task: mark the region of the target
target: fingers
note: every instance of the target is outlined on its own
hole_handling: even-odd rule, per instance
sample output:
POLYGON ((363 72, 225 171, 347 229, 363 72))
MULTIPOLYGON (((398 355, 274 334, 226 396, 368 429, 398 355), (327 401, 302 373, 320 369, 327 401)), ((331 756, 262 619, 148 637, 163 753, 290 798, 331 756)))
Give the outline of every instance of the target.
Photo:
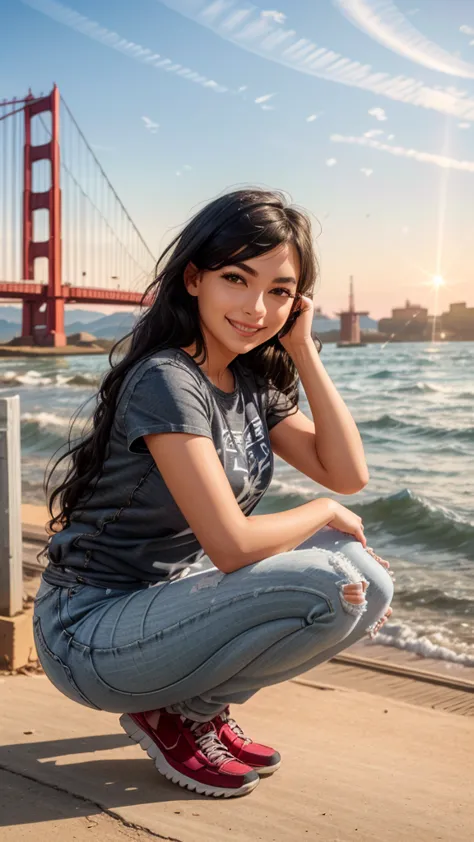
POLYGON ((369 636, 372 640, 374 638, 393 613, 393 610, 390 606, 385 614, 385 615, 372 626, 369 632, 369 636))
POLYGON ((366 583, 359 582, 357 583, 351 583, 343 585, 343 590, 345 599, 349 602, 356 605, 362 605, 365 601, 365 597, 366 583))
POLYGON ((363 531, 363 527, 359 527, 361 528, 357 529, 354 535, 357 539, 363 546, 365 549, 367 544, 367 540, 363 531))
POLYGON ((384 559, 383 559, 374 552, 372 547, 366 547, 365 548, 368 553, 386 570, 391 577, 394 583, 396 581, 395 577, 393 573, 390 569, 390 563, 384 559))

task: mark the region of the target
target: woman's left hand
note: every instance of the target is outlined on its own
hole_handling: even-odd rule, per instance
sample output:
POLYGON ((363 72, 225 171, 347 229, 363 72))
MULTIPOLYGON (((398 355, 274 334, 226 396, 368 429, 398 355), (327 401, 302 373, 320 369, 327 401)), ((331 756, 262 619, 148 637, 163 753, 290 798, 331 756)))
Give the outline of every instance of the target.
POLYGON ((366 551, 382 566, 386 569, 388 570, 390 567, 390 563, 376 554, 372 547, 365 547, 366 551))
POLYGON ((304 345, 312 341, 312 325, 314 317, 314 303, 312 297, 306 296, 300 296, 294 309, 288 319, 292 319, 296 316, 294 323, 290 330, 283 337, 279 337, 279 341, 289 354, 296 347, 304 345))

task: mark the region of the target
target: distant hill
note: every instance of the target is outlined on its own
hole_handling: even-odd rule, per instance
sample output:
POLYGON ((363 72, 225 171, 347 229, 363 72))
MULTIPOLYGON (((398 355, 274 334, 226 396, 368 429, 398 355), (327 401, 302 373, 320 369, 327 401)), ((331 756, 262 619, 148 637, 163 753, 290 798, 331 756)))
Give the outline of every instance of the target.
POLYGON ((21 324, 22 316, 22 309, 13 307, 8 305, 0 305, 0 320, 11 322, 9 323, 21 324))
POLYGON ((0 318, 0 342, 5 342, 9 341, 16 336, 19 332, 19 325, 5 320, 4 318, 0 318))
MULTIPOLYGON (((65 312, 65 325, 67 334, 86 332, 92 333, 99 338, 115 339, 119 338, 128 332, 134 324, 135 318, 133 313, 124 311, 104 316, 101 312, 78 309, 65 312)), ((7 305, 0 305, 0 343, 9 341, 20 333, 22 314, 21 308, 17 308, 7 305)))
MULTIPOLYGON (((72 322, 80 322, 83 324, 88 324, 102 317, 104 315, 100 312, 82 309, 70 310, 66 308, 65 317, 65 323, 68 328, 72 322)), ((17 324, 21 324, 22 318, 22 308, 9 305, 0 305, 0 320, 5 320, 17 324)))

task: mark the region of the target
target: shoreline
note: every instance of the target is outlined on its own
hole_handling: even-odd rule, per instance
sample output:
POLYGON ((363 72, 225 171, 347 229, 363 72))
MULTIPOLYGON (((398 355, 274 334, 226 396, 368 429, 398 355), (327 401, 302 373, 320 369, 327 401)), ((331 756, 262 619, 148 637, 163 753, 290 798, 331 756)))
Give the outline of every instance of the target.
POLYGON ((0 345, 0 357, 40 357, 45 356, 54 357, 61 356, 92 355, 109 354, 110 349, 103 348, 98 346, 92 347, 66 346, 62 348, 45 347, 17 346, 0 345))
MULTIPOLYGON (((0 357, 51 357, 93 355, 108 355, 113 347, 120 340, 112 340, 110 348, 82 346, 65 346, 61 348, 32 346, 13 346, 0 344, 0 357)), ((317 336, 325 345, 334 344, 341 348, 350 347, 365 347, 369 345, 390 343, 395 344, 415 344, 426 343, 431 344, 431 340, 427 339, 407 338, 391 338, 387 336, 380 336, 374 337, 370 334, 362 335, 360 343, 339 344, 339 335, 326 335, 320 332, 317 336)), ((447 344, 461 342, 474 342, 474 338, 467 338, 462 337, 454 339, 435 340, 435 344, 447 344)))

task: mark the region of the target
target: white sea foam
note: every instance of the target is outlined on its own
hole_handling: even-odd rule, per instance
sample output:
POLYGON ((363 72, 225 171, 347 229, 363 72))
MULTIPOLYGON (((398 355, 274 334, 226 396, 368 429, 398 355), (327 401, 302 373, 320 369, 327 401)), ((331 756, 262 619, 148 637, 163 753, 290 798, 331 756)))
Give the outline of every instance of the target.
POLYGON ((50 429, 52 426, 64 428, 69 427, 70 422, 70 418, 59 416, 53 413, 43 412, 35 413, 27 412, 21 415, 21 421, 37 424, 40 429, 50 429))
POLYGON ((423 657, 437 659, 468 667, 474 667, 474 646, 461 642, 456 642, 456 651, 445 644, 449 643, 453 645, 454 641, 448 631, 436 631, 421 633, 413 628, 410 624, 402 622, 388 625, 376 635, 373 641, 374 644, 389 646, 414 653, 423 657))
POLYGON ((88 373, 61 374, 56 372, 49 376, 33 370, 22 373, 11 371, 6 371, 0 374, 0 387, 10 388, 15 386, 32 387, 36 388, 44 386, 49 386, 66 388, 71 387, 98 387, 100 380, 100 376, 96 374, 88 373))

